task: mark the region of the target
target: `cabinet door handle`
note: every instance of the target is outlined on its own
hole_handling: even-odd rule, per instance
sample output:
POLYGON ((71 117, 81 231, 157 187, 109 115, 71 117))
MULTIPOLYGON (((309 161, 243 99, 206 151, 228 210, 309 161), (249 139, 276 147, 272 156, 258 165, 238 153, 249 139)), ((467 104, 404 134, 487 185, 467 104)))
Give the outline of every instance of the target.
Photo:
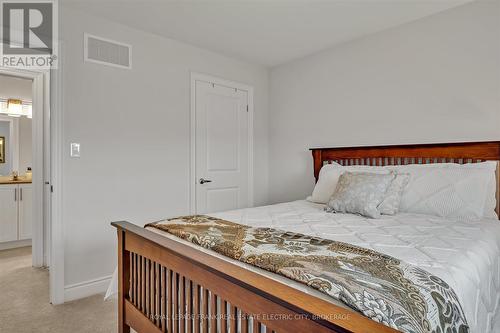
POLYGON ((17 201, 17 188, 13 189, 15 190, 14 193, 14 201, 17 201))
POLYGON ((23 190, 21 187, 20 189, 20 201, 24 200, 23 199, 22 192, 23 194, 23 190))

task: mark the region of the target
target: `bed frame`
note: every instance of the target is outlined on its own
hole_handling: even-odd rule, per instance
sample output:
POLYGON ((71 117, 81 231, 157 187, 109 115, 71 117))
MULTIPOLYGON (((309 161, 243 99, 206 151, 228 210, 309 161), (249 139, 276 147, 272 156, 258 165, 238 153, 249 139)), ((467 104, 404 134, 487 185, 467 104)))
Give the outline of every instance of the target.
MULTIPOLYGON (((396 331, 355 312, 293 288, 285 284, 245 269, 239 266, 127 222, 112 222, 118 233, 118 269, 119 273, 118 332, 130 332, 130 327, 140 333, 230 332, 253 333, 268 332, 321 332, 386 333, 396 331)), ((443 162, 472 163, 488 160, 500 160, 500 142, 478 142, 472 143, 363 147, 325 148, 311 148, 314 162, 314 175, 317 181, 322 165, 335 161, 343 165, 396 165, 417 163, 422 164, 443 162)), ((500 181, 497 185, 500 194, 500 181)))

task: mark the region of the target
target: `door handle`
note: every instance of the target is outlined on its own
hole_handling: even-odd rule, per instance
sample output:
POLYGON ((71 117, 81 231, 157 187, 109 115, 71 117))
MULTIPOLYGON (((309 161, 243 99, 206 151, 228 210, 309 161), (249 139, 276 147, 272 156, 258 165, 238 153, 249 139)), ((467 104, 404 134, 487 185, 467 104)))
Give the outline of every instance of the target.
POLYGON ((199 181, 200 184, 203 184, 212 182, 212 180, 204 179, 205 178, 200 178, 199 181))
POLYGON ((14 201, 17 201, 17 188, 13 189, 15 190, 14 193, 14 201))
POLYGON ((23 194, 22 188, 20 188, 20 201, 24 200, 23 199, 22 192, 23 194))

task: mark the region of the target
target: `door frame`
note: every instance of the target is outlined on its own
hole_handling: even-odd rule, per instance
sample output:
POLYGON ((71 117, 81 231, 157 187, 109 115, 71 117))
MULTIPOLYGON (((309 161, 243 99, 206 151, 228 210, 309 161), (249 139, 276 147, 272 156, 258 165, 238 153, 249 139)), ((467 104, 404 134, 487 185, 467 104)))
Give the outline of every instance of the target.
POLYGON ((190 115, 190 167, 188 188, 189 192, 189 210, 190 214, 196 214, 196 188, 197 182, 196 177, 196 82, 201 81, 231 88, 236 88, 247 92, 248 104, 248 182, 247 186, 248 192, 248 207, 253 207, 254 203, 254 165, 253 161, 254 153, 254 133, 253 129, 254 115, 254 90, 253 86, 225 79, 212 75, 195 72, 191 72, 191 92, 190 115))

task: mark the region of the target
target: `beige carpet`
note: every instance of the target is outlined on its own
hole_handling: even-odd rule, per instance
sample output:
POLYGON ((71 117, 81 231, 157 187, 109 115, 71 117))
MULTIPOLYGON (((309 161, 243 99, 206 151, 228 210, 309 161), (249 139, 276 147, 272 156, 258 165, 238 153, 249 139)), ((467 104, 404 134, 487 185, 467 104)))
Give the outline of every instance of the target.
POLYGON ((31 247, 18 249, 0 251, 0 333, 23 333, 27 332, 48 333, 71 333, 88 332, 95 333, 99 332, 106 333, 117 332, 116 301, 103 301, 103 296, 99 295, 57 306, 49 305, 48 282, 48 270, 31 268, 31 247))

